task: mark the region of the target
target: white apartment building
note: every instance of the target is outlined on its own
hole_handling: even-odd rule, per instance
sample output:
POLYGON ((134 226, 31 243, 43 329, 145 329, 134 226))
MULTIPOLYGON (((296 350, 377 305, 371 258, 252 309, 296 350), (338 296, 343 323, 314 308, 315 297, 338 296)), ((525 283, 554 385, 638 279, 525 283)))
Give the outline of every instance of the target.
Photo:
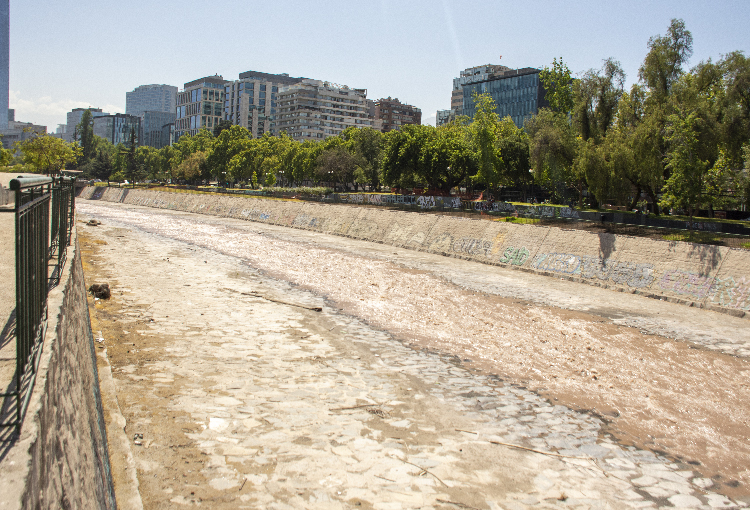
POLYGON ((324 81, 305 79, 298 83, 287 86, 279 91, 277 97, 277 111, 275 128, 278 133, 285 132, 294 139, 301 141, 308 139, 317 140, 339 135, 346 128, 352 126, 360 127, 372 126, 373 122, 368 112, 369 108, 366 99, 367 89, 354 89, 344 85, 339 85, 324 81))
POLYGON ((286 74, 272 74, 252 71, 248 71, 240 74, 240 79, 225 85, 225 96, 224 119, 249 130, 254 138, 260 137, 267 133, 274 135, 278 134, 276 129, 275 120, 277 112, 277 95, 281 87, 292 85, 301 82, 305 78, 293 78, 286 74))

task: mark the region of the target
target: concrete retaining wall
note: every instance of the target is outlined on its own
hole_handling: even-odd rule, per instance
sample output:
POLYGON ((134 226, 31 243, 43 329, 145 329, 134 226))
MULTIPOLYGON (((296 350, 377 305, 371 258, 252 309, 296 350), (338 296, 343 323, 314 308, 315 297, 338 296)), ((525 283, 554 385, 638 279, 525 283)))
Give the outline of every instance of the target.
POLYGON ((599 234, 553 227, 526 225, 375 208, 244 197, 237 197, 88 187, 82 191, 80 198, 116 202, 244 219, 344 236, 560 277, 621 291, 637 293, 694 306, 709 308, 739 316, 750 316, 750 251, 689 243, 660 241, 645 238, 599 234))
POLYGON ((0 492, 0 509, 70 508, 111 509, 116 507, 109 463, 92 334, 90 326, 84 277, 75 233, 67 255, 68 260, 58 286, 50 292, 48 303, 48 326, 35 385, 19 438, 0 463, 0 478, 2 485, 0 492))

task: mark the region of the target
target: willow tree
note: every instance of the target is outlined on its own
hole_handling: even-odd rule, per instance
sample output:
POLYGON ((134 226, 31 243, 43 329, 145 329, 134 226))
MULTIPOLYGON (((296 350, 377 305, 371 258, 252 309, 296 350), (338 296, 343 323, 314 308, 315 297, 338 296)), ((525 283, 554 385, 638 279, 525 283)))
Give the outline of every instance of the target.
POLYGON ((499 117, 496 111, 496 105, 490 94, 475 94, 473 98, 476 110, 470 128, 476 149, 478 172, 471 178, 476 182, 484 183, 488 191, 495 189, 501 181, 502 167, 503 162, 497 142, 499 123, 499 117))

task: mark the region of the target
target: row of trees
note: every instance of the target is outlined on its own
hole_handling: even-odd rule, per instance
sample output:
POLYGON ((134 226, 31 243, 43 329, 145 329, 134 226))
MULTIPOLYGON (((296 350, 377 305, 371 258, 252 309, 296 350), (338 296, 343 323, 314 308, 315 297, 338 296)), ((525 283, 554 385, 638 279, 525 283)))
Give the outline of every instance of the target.
MULTIPOLYGON (((549 103, 519 129, 510 118, 500 119, 490 96, 475 96, 476 113, 473 119, 462 117, 443 127, 408 125, 385 134, 368 127, 347 129, 339 136, 319 141, 296 142, 284 134, 253 139, 247 129, 223 121, 213 132, 204 130, 161 149, 137 146, 134 132, 128 146, 115 146, 93 134, 91 114, 86 111, 77 129, 72 158, 87 177, 105 180, 150 180, 243 182, 256 186, 319 184, 335 187, 380 189, 383 184, 394 188, 416 188, 433 193, 446 193, 458 186, 471 186, 490 191, 509 185, 526 192, 532 183, 545 187, 554 201, 603 202, 637 207, 643 195, 657 212, 664 207, 692 212, 699 208, 737 208, 750 197, 750 60, 740 52, 730 53, 717 62, 702 62, 691 70, 684 69, 692 53, 692 36, 681 20, 672 20, 666 35, 653 37, 648 42, 649 51, 639 71, 639 83, 625 91, 625 75, 619 63, 612 58, 575 80, 561 58, 540 73, 549 103)), ((39 137, 20 147, 27 162, 39 162, 40 168, 55 168, 33 155, 32 144, 49 137, 39 137)))
POLYGON ((586 189, 598 200, 629 205, 633 209, 642 194, 646 195, 658 214, 660 207, 680 209, 691 214, 698 208, 738 208, 750 198, 750 60, 740 52, 730 53, 717 62, 702 62, 688 72, 685 68, 692 53, 692 36, 681 20, 672 20, 666 35, 650 38, 649 51, 639 70, 639 83, 624 91, 625 75, 619 63, 612 59, 606 60, 601 68, 588 71, 579 80, 570 80, 570 70, 558 60, 542 76, 549 91, 550 107, 540 112, 524 126, 530 140, 530 159, 536 180, 557 193, 564 187, 576 189, 580 201, 586 189))

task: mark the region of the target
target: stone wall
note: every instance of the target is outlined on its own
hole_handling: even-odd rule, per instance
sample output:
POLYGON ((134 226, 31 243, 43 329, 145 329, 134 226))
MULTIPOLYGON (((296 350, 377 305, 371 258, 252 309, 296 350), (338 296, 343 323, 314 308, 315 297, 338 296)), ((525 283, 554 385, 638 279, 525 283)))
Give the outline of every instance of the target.
POLYGON ((0 494, 0 508, 15 509, 20 508, 111 509, 116 507, 110 469, 92 335, 90 326, 84 277, 75 232, 67 254, 68 259, 58 286, 50 292, 48 302, 48 326, 36 380, 19 439, 0 463, 0 479, 2 483, 0 494))
POLYGON ((738 316, 750 316, 750 251, 690 243, 662 241, 636 237, 601 234, 543 226, 525 225, 387 209, 257 198, 162 192, 135 189, 85 188, 79 197, 243 219, 333 234, 534 272, 627 292, 636 293, 689 305, 713 309, 738 316))

